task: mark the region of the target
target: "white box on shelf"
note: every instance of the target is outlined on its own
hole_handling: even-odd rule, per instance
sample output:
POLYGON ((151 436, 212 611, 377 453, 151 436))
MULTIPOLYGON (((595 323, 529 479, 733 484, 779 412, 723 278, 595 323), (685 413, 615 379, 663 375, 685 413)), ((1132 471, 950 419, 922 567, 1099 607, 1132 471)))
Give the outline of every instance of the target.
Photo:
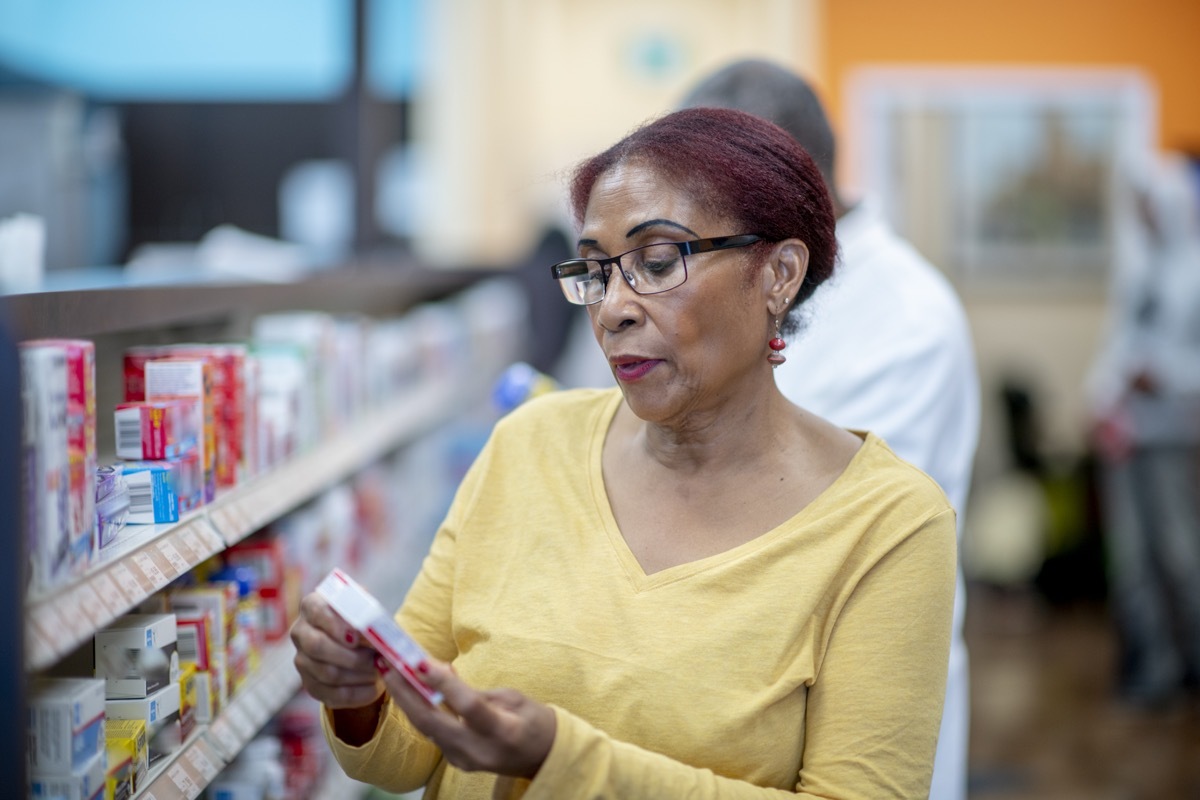
POLYGON ((170 683, 177 683, 179 678, 176 619, 174 614, 128 614, 116 620, 107 628, 96 633, 94 647, 96 678, 105 678, 107 699, 147 697, 170 683))
POLYGON ((181 690, 178 683, 171 683, 147 697, 109 700, 105 701, 105 714, 111 719, 138 719, 146 721, 149 756, 151 766, 160 758, 175 752, 181 746, 180 717, 181 690))
POLYGON ((103 796, 107 769, 107 754, 103 749, 83 764, 67 773, 47 773, 36 770, 31 771, 29 779, 29 796, 37 800, 45 799, 64 800, 95 800, 103 796))
POLYGON ((27 730, 27 753, 30 771, 65 773, 88 762, 91 758, 105 750, 105 681, 85 678, 42 678, 33 683, 28 707, 27 730))

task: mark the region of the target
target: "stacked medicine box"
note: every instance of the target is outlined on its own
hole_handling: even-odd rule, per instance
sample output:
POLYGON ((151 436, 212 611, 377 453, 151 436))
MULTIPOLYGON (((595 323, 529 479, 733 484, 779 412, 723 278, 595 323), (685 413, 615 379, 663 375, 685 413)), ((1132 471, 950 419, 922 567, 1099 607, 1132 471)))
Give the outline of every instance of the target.
POLYGON ((109 720, 137 720, 145 723, 149 765, 177 750, 182 742, 180 718, 181 696, 176 620, 174 614, 127 614, 96 634, 94 646, 96 678, 104 678, 105 714, 109 720))

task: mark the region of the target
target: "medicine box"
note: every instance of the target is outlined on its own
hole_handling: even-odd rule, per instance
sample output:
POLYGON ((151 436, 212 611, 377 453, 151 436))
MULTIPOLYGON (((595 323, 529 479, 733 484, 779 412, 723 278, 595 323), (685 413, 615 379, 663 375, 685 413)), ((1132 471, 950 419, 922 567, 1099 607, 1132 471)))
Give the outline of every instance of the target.
POLYGON ((217 487, 231 487, 248 477, 244 446, 244 436, 246 393, 245 376, 246 346, 239 344, 184 344, 168 346, 166 356, 173 358, 204 359, 210 364, 214 413, 215 466, 217 487))
POLYGON ((86 762, 68 773, 45 773, 38 770, 31 770, 29 780, 29 794, 31 798, 50 800, 97 800, 104 796, 107 767, 107 755, 102 749, 86 762))
POLYGON ((433 705, 439 705, 443 699, 441 693, 430 688, 420 680, 416 671, 429 659, 421 647, 396 623, 394 619, 370 593, 339 569, 335 568, 317 587, 316 592, 324 598, 341 618, 365 637, 409 682, 421 694, 433 705))
POLYGON ((177 652, 177 630, 175 614, 128 614, 115 621, 107 628, 96 633, 94 647, 96 677, 105 679, 107 699, 144 697, 171 683, 177 683, 179 678, 179 660, 177 652))
POLYGON ((179 399, 150 402, 129 402, 118 404, 114 412, 116 444, 116 453, 119 458, 137 460, 158 460, 178 457, 196 446, 198 432, 191 426, 195 419, 195 399, 179 399))
POLYGON ((66 370, 68 489, 68 511, 70 534, 69 570, 76 575, 84 572, 98 549, 94 511, 95 499, 93 477, 97 464, 96 425, 95 347, 93 341, 82 339, 42 339, 24 342, 22 346, 40 346, 57 348, 64 354, 66 370))
POLYGON ((208 649, 208 671, 212 677, 214 713, 219 713, 227 704, 233 682, 229 662, 229 643, 234 632, 237 600, 236 584, 227 583, 176 590, 169 593, 168 600, 171 610, 181 615, 204 614, 206 618, 208 649))
POLYGON ((69 573, 71 546, 70 488, 67 413, 67 365, 64 350, 55 346, 23 344, 20 349, 20 370, 23 417, 22 434, 22 454, 23 530, 29 562, 29 580, 34 589, 45 590, 60 582, 69 573))
POLYGON ((180 706, 181 696, 179 683, 171 683, 145 698, 111 699, 105 702, 105 713, 109 719, 142 720, 146 725, 149 764, 178 750, 182 740, 180 729, 180 706))
POLYGON ((145 721, 139 720, 124 720, 110 719, 106 724, 107 782, 112 783, 114 788, 113 793, 114 798, 118 796, 130 797, 141 788, 148 774, 148 746, 145 721))
POLYGON ((179 518, 179 504, 176 489, 176 467, 166 462, 129 462, 121 465, 124 479, 129 489, 130 503, 127 524, 156 524, 177 522, 179 518))
POLYGON ((198 431, 197 446, 203 477, 203 496, 205 504, 214 500, 216 487, 215 476, 216 441, 213 383, 214 367, 210 360, 198 358, 189 359, 171 357, 148 361, 145 365, 145 400, 150 401, 181 399, 190 399, 197 402, 190 425, 198 431))
POLYGON ((103 752, 105 739, 105 681, 82 678, 41 678, 32 683, 27 715, 27 754, 30 769, 45 773, 66 773, 89 762, 97 754, 103 752))

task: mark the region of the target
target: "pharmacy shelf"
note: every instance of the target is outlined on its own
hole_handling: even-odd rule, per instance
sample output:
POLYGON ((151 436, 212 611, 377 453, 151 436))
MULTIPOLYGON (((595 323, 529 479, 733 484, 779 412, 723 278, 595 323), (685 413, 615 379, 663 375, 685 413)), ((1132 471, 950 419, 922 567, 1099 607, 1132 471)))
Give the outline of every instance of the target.
POLYGON ((384 410, 372 413, 333 438, 274 470, 223 494, 215 502, 188 515, 177 524, 149 526, 137 531, 78 580, 26 600, 26 665, 29 670, 42 670, 73 651, 106 625, 203 561, 340 482, 402 444, 421 435, 463 408, 465 394, 451 379, 424 382, 384 410))
POLYGON ((270 283, 214 277, 198 281, 196 271, 170 281, 151 281, 129 278, 120 270, 93 270, 49 275, 54 279, 37 291, 0 296, 0 315, 18 339, 49 337, 89 337, 133 330, 151 330, 227 317, 237 310, 253 309, 257 313, 313 307, 332 312, 389 313, 421 301, 445 296, 484 276, 481 270, 429 270, 403 263, 360 266, 334 270, 283 283, 270 283))
POLYGON ((257 733, 301 688, 300 677, 293 664, 295 650, 290 640, 284 639, 263 653, 259 668, 247 680, 246 685, 234 695, 227 707, 206 729, 205 737, 228 764, 252 740, 257 733))
POLYGON ((147 778, 145 787, 134 796, 140 800, 194 800, 300 688, 299 674, 291 667, 295 652, 290 642, 285 640, 268 648, 262 653, 259 667, 230 701, 226 709, 208 726, 201 725, 178 750, 153 768, 147 778))
POLYGON ((198 728, 176 752, 166 757, 149 771, 143 787, 134 795, 141 800, 175 800, 179 799, 194 800, 200 793, 220 772, 227 763, 205 737, 203 728, 198 728))
POLYGON ((25 621, 26 667, 31 670, 44 669, 70 653, 119 616, 211 556, 225 549, 226 544, 202 512, 193 512, 175 525, 145 526, 145 530, 129 529, 133 535, 78 580, 27 600, 25 621))
POLYGON ((289 462, 243 491, 236 491, 218 499, 209 506, 208 517, 228 545, 233 545, 269 522, 345 479, 360 469, 384 456, 400 443, 414 439, 460 409, 460 393, 453 382, 444 379, 439 381, 428 381, 410 391, 403 400, 355 425, 331 440, 317 452, 310 453, 289 462))

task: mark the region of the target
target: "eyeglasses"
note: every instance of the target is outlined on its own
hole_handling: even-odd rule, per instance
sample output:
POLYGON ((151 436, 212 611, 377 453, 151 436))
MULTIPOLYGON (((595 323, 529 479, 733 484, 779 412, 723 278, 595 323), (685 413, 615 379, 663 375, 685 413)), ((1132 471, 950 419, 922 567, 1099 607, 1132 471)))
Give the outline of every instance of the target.
POLYGON ((639 247, 613 257, 601 259, 574 259, 561 262, 551 267, 551 274, 558 283, 568 301, 577 305, 590 305, 600 302, 605 295, 613 265, 617 265, 629 286, 641 296, 665 292, 681 285, 687 280, 686 256, 712 251, 745 247, 763 240, 759 235, 745 234, 680 242, 658 243, 639 247))

